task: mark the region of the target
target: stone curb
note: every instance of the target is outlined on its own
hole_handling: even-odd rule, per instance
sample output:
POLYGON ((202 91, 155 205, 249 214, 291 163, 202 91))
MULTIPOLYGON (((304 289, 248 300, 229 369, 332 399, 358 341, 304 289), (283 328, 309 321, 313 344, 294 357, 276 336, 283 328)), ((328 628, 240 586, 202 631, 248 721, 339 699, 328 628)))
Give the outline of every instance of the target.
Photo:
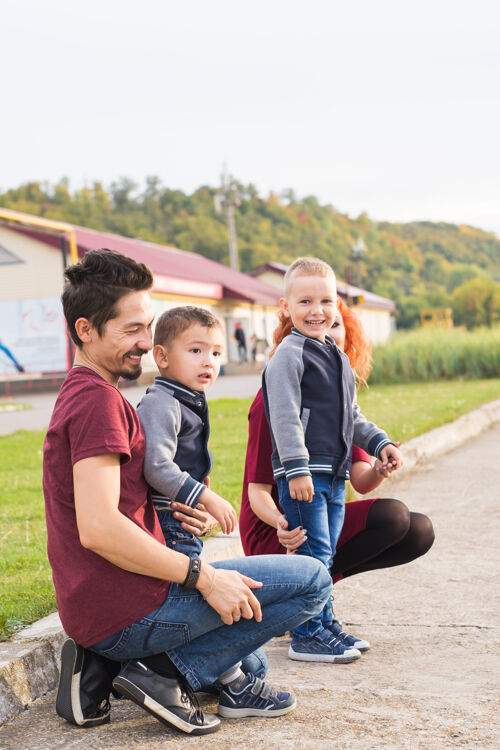
MULTIPOLYGON (((59 657, 61 646, 66 638, 57 611, 19 632, 9 641, 0 644, 0 725, 28 707, 32 702, 57 686, 59 669, 59 657)), ((500 420, 500 399, 483 406, 461 417, 454 422, 435 429, 402 445, 405 464, 398 474, 407 473, 438 455, 451 451, 466 441, 473 438, 500 420)), ((236 558, 244 555, 237 529, 230 537, 216 536, 208 539, 204 544, 203 558, 208 561, 236 558)))
MULTIPOLYGON (((58 613, 54 612, 15 634, 10 641, 0 643, 0 725, 12 718, 28 707, 32 702, 57 686, 59 674, 61 648, 66 636, 60 621, 58 613)), ((215 536, 205 540, 202 558, 209 562, 217 560, 229 559, 244 556, 238 530, 229 536, 215 536)))
POLYGON ((409 441, 402 446, 404 465, 398 473, 398 476, 409 472, 417 466, 430 460, 434 457, 451 451, 467 441, 475 437, 500 420, 500 399, 489 403, 460 417, 456 421, 442 426, 409 441))

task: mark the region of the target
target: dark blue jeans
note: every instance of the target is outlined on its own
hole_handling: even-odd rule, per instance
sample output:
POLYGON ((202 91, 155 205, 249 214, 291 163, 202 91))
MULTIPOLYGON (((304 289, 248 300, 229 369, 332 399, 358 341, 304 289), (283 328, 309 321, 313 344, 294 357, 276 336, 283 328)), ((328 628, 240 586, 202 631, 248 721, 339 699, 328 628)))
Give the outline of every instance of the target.
POLYGON ((180 521, 174 518, 172 512, 168 511, 159 511, 157 514, 162 529, 166 544, 170 548, 176 551, 189 556, 189 557, 200 556, 203 548, 203 543, 199 537, 183 529, 180 521))
MULTIPOLYGON (((182 528, 181 522, 173 517, 172 511, 158 511, 157 513, 167 546, 176 551, 191 557, 198 557, 201 555, 203 544, 200 538, 192 533, 182 528)), ((241 663, 241 669, 246 674, 250 673, 263 680, 268 670, 268 659, 263 649, 259 648, 244 658, 241 663)), ((222 685, 218 680, 214 685, 203 686, 202 689, 206 688, 211 692, 222 689, 222 685)))
MULTIPOLYGON (((301 525, 307 532, 307 540, 297 549, 296 554, 315 558, 321 561, 330 571, 338 540, 343 526, 345 511, 345 481, 328 474, 313 474, 314 495, 311 503, 291 499, 288 481, 281 477, 277 481, 280 503, 288 521, 288 528, 293 529, 301 525)), ((333 620, 330 601, 321 613, 300 625, 294 631, 294 635, 308 637, 330 624, 333 620)))
POLYGON ((197 690, 213 683, 232 666, 254 652, 276 635, 291 629, 321 612, 331 594, 331 578, 328 570, 317 560, 295 556, 268 555, 221 561, 211 564, 216 568, 235 570, 264 584, 262 588, 253 590, 262 608, 262 622, 243 619, 231 625, 224 625, 219 615, 203 598, 197 590, 189 590, 176 583, 171 584, 167 598, 158 608, 139 620, 92 647, 95 652, 119 661, 153 655, 165 651, 193 688, 197 690))

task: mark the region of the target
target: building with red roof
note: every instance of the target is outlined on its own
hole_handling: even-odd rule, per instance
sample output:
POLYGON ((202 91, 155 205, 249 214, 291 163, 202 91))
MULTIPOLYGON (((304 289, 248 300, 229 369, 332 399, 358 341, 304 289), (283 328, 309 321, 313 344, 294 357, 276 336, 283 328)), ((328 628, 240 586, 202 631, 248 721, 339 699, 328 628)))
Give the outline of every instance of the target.
MULTIPOLYGON (((60 299, 63 287, 63 268, 90 250, 105 247, 115 250, 146 264, 154 273, 153 302, 156 317, 164 310, 180 304, 192 304, 208 308, 222 320, 225 329, 228 361, 238 361, 238 349, 234 334, 236 324, 240 324, 248 341, 253 334, 261 341, 271 341, 280 294, 277 288, 249 275, 234 270, 199 254, 145 241, 139 238, 130 238, 73 225, 49 221, 0 208, 0 339, 12 352, 25 369, 34 372, 60 371, 69 367, 70 355, 60 299)), ((0 372, 13 370, 12 361, 0 356, 0 372)))

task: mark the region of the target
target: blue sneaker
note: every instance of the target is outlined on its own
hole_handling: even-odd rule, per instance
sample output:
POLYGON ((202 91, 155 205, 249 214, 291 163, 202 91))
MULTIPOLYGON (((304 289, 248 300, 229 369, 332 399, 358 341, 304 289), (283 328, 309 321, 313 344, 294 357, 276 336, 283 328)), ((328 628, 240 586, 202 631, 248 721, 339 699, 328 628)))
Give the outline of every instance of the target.
POLYGON ((248 675, 246 684, 239 692, 235 692, 227 685, 220 695, 218 709, 219 715, 228 718, 237 718, 253 716, 264 717, 273 717, 280 716, 289 712, 295 708, 295 698, 289 692, 279 692, 272 689, 269 685, 253 675, 248 675))
POLYGON ((367 640, 360 639, 355 636, 347 634, 342 628, 338 620, 334 620, 331 625, 327 626, 327 629, 346 646, 356 649, 361 652, 364 652, 370 649, 370 644, 367 640))
POLYGON ((302 638, 302 637, 293 636, 288 655, 290 659, 301 661, 341 663, 348 663, 360 658, 361 654, 359 650, 345 645, 327 629, 323 629, 312 636, 302 638))

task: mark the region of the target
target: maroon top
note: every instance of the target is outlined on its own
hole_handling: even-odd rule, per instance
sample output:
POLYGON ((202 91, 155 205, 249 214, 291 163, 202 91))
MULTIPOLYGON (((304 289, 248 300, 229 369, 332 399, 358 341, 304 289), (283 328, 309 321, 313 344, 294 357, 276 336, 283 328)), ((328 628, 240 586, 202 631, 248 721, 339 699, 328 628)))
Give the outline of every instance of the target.
MULTIPOLYGON (((262 521, 252 510, 248 497, 248 483, 258 483, 272 485, 271 494, 276 505, 283 514, 279 503, 278 494, 271 463, 272 447, 270 431, 265 412, 262 392, 260 388, 251 406, 249 413, 249 433, 242 492, 242 501, 239 522, 240 535, 245 555, 278 554, 285 554, 286 550, 279 542, 275 528, 262 521)), ((337 548, 365 527, 367 513, 374 500, 352 502, 347 504, 343 531, 337 548)), ((352 446, 352 461, 370 461, 368 454, 360 448, 352 446)))
POLYGON ((118 390, 89 368, 78 367, 70 371, 59 393, 44 444, 43 488, 45 499, 48 541, 47 545, 61 621, 67 634, 85 647, 97 643, 134 622, 158 607, 166 598, 170 582, 133 573, 120 568, 81 545, 76 522, 73 482, 73 465, 82 459, 107 454, 121 454, 119 510, 164 546, 164 538, 142 472, 145 444, 144 434, 135 411, 118 390))

